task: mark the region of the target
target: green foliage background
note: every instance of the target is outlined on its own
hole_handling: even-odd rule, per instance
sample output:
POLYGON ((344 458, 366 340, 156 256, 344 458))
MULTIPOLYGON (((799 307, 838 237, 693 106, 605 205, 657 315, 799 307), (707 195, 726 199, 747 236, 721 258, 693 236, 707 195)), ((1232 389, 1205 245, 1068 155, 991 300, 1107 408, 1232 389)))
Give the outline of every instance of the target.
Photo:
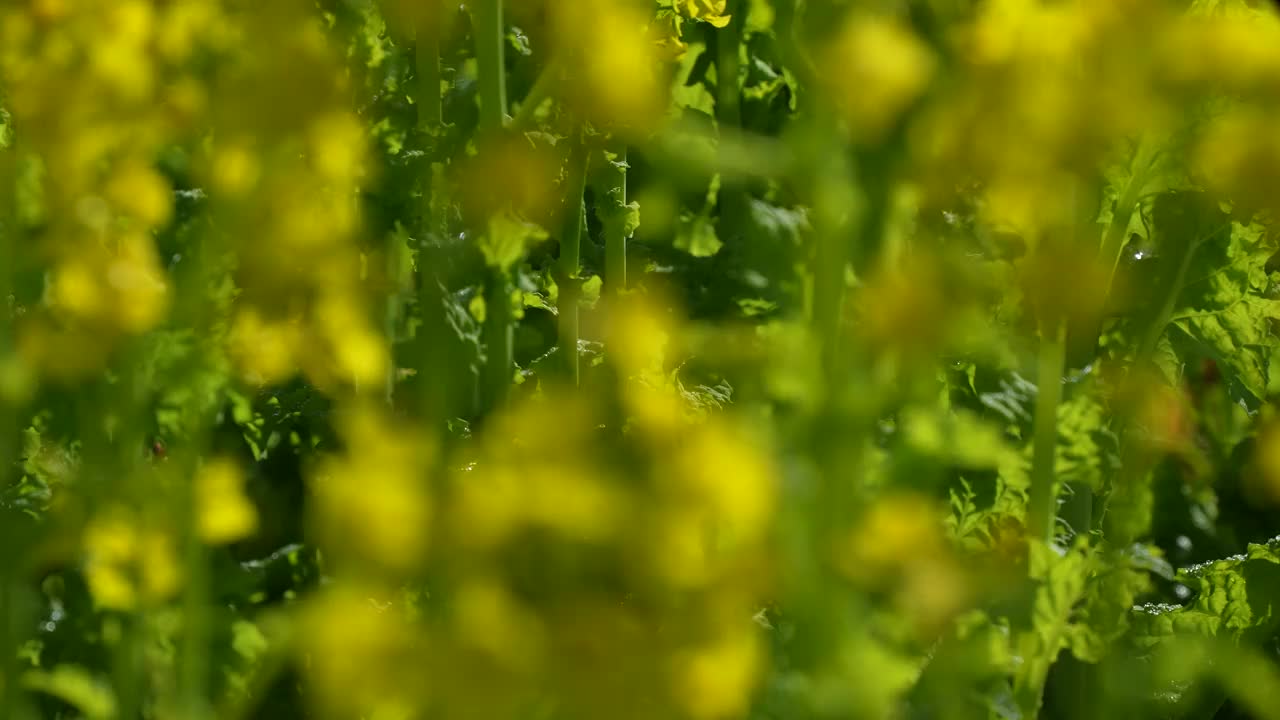
POLYGON ((1280 461, 1277 200, 1280 195, 1280 21, 1269 4, 1239 0, 499 0, 0 0, 0 586, 0 720, 36 718, 753 718, 1280 718, 1280 461))

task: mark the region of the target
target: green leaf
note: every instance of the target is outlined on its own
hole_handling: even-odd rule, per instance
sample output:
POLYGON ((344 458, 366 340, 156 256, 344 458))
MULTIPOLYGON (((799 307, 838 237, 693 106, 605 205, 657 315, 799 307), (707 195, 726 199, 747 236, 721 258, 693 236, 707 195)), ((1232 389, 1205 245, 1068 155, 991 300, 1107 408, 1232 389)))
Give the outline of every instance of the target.
POLYGON ((1094 564, 1093 555, 1083 540, 1064 552, 1035 538, 1029 541, 1029 569, 1031 578, 1038 582, 1032 603, 1030 627, 1018 633, 1014 646, 1020 662, 1015 668, 1013 690, 1018 705, 1026 717, 1037 717, 1041 706, 1044 687, 1050 669, 1061 651, 1071 644, 1073 634, 1072 617, 1075 608, 1085 595, 1087 577, 1094 564))
POLYGON ((518 218, 506 213, 501 213, 490 219, 487 232, 480 240, 479 245, 487 265, 502 270, 507 270, 523 259, 529 248, 538 243, 546 240, 549 236, 548 232, 536 224, 518 218))
POLYGON ((74 665, 58 665, 50 671, 33 670, 23 674, 23 685, 29 690, 53 696, 74 707, 90 720, 107 720, 115 717, 117 712, 116 699, 109 685, 82 667, 74 665))
POLYGON ((715 255, 721 248, 723 244, 717 236, 715 225, 705 213, 694 216, 687 216, 681 220, 674 243, 675 247, 684 251, 695 257, 709 257, 715 255))
POLYGON ((1272 280, 1266 269, 1267 260, 1277 251, 1277 246, 1260 225, 1232 222, 1229 233, 1221 233, 1200 245, 1192 260, 1191 271, 1178 298, 1178 308, 1171 318, 1171 324, 1217 362, 1227 377, 1236 397, 1254 407, 1267 396, 1269 358, 1279 345, 1271 327, 1274 320, 1280 319, 1280 301, 1267 296, 1272 280))

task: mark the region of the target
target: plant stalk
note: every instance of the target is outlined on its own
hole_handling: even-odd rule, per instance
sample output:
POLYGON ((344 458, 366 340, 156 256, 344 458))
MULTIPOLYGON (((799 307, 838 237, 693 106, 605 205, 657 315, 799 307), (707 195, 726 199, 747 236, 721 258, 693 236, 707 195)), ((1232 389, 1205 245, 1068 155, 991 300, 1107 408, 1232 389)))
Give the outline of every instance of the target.
POLYGON ((487 355, 482 388, 485 410, 496 410, 506 405, 514 372, 514 318, 512 310, 511 297, 513 288, 507 271, 491 268, 485 289, 485 320, 483 330, 487 355))
MULTIPOLYGON (((605 287, 611 296, 616 296, 627 288, 627 238, 621 224, 606 219, 604 223, 606 265, 605 287)), ((626 173, 627 147, 623 144, 618 144, 613 151, 616 156, 613 162, 608 165, 605 192, 606 198, 602 203, 606 213, 624 212, 627 201, 627 178, 626 173)))
POLYGON ((585 221, 584 193, 590 153, 585 143, 579 138, 571 149, 569 159, 569 172, 566 184, 563 227, 560 238, 558 315, 560 348, 564 356, 564 366, 575 388, 580 382, 578 347, 579 337, 579 319, 581 238, 585 221))
POLYGON ((504 126, 507 106, 505 67, 505 27, 503 17, 503 0, 476 0, 473 4, 473 32, 475 40, 480 103, 480 126, 483 131, 494 132, 504 126))
POLYGON ((417 82, 415 102, 418 108, 418 130, 433 132, 443 124, 441 93, 440 47, 438 29, 424 25, 416 30, 415 62, 417 75, 417 82))
MULTIPOLYGON (((741 92, 738 83, 741 65, 739 56, 746 13, 742 0, 729 0, 725 11, 731 15, 729 23, 723 28, 712 30, 716 51, 717 92, 715 110, 716 121, 722 136, 727 130, 741 128, 741 92)), ((724 238, 737 236, 746 214, 746 191, 741 180, 722 177, 718 198, 719 230, 724 238)), ((720 146, 722 157, 726 151, 726 144, 722 142, 720 146)))
POLYGON ((1053 542, 1056 516, 1055 459, 1057 440, 1057 415, 1062 396, 1062 380, 1065 364, 1065 320, 1059 315, 1042 321, 1041 339, 1037 380, 1038 392, 1035 408, 1033 448, 1033 459, 1027 528, 1029 536, 1053 542))

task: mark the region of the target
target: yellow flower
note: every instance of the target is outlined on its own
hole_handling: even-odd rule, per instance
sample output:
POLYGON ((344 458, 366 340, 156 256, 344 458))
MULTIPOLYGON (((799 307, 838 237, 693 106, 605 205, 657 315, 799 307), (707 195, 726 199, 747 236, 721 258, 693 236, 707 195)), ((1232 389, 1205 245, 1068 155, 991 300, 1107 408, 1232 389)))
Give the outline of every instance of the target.
POLYGON ((891 580, 904 568, 916 561, 937 556, 945 550, 945 536, 941 516, 934 504, 924 497, 914 494, 897 494, 880 499, 871 508, 840 549, 837 561, 846 574, 855 579, 873 584, 878 584, 891 580))
POLYGON ((260 174, 260 168, 257 158, 246 146, 235 144, 228 144, 220 147, 214 154, 210 166, 211 183, 215 189, 230 196, 242 195, 254 187, 260 174))
POLYGON ((138 538, 134 527, 122 518, 102 517, 91 524, 85 529, 83 541, 87 555, 85 569, 86 581, 95 600, 102 607, 124 610, 132 609, 137 603, 137 592, 129 572, 129 564, 137 552, 138 538))
POLYGON ((234 318, 229 335, 230 352, 237 361, 246 379, 256 384, 274 384, 287 379, 295 370, 294 360, 296 349, 300 341, 300 331, 294 323, 264 319, 256 309, 250 306, 240 310, 234 318))
POLYGON ((705 21, 718 28, 727 27, 732 17, 726 13, 727 0, 681 0, 681 8, 685 14, 694 19, 705 21))
POLYGON ((709 508, 717 521, 718 529, 729 543, 750 541, 759 537, 767 524, 773 505, 775 487, 769 461, 758 448, 714 421, 709 421, 706 425, 696 428, 674 458, 671 475, 660 478, 661 483, 678 498, 686 497, 709 508))
POLYGON ((238 541, 253 534, 257 530, 258 518, 256 508, 244 493, 245 478, 239 466, 232 459, 218 458, 207 463, 199 471, 194 479, 198 529, 201 539, 210 544, 223 544, 238 541))
POLYGON ((52 300, 55 305, 80 318, 92 318, 101 310, 105 297, 94 269, 83 260, 78 258, 67 260, 56 267, 52 287, 52 300))
POLYGON ((313 488, 316 495, 315 520, 325 541, 335 554, 375 563, 394 570, 412 569, 423 561, 430 533, 431 508, 427 485, 427 474, 431 453, 424 437, 393 423, 376 408, 367 405, 354 407, 340 422, 339 429, 347 449, 343 455, 327 458, 313 478, 313 488))
POLYGON ((353 181, 362 173, 365 151, 365 131, 357 118, 347 113, 333 113, 319 118, 312 123, 309 136, 312 164, 323 178, 333 181, 353 181))
POLYGON ((333 363, 338 377, 359 387, 376 387, 385 382, 390 359, 385 339, 370 328, 354 298, 344 297, 336 294, 328 297, 316 310, 316 319, 320 336, 331 350, 333 363))
POLYGON ((136 218, 149 227, 161 227, 169 221, 172 211, 172 190, 167 180, 158 173, 145 165, 139 163, 128 165, 117 171, 108 187, 108 197, 115 205, 136 218))
POLYGON ((340 583, 315 597, 303 608, 299 636, 304 670, 310 693, 322 717, 344 718, 357 717, 377 717, 391 709, 413 703, 416 687, 405 683, 400 669, 416 641, 405 616, 388 603, 380 603, 373 590, 340 583))
POLYGON ((150 237, 140 234, 131 234, 121 238, 118 242, 117 252, 106 268, 105 277, 115 294, 115 319, 122 330, 133 333, 140 333, 155 327, 168 311, 169 291, 167 278, 150 237))
POLYGON ((465 582, 458 588, 453 602, 454 626, 464 645, 479 651, 512 669, 525 670, 533 668, 537 662, 546 641, 544 628, 536 615, 526 609, 497 581, 491 578, 474 578, 465 582))
POLYGON ((665 93, 658 76, 659 58, 656 45, 650 42, 644 29, 650 18, 627 3, 614 1, 601 3, 569 2, 556 4, 557 35, 578 60, 573 66, 571 81, 565 91, 570 93, 578 110, 594 121, 609 126, 616 131, 646 132, 660 121, 665 110, 665 93))
POLYGON ((935 61, 928 48, 908 29, 888 18, 855 15, 845 25, 825 51, 823 79, 858 140, 869 142, 877 141, 922 92, 934 73, 935 61))
POLYGON ((762 670, 762 655, 757 636, 748 629, 721 637, 714 642, 678 655, 675 661, 672 674, 675 698, 680 706, 695 720, 720 720, 745 716, 749 708, 753 690, 762 670))
POLYGON ((120 610, 132 610, 141 602, 167 599, 177 591, 181 582, 181 570, 171 536, 161 531, 139 527, 130 514, 117 508, 103 513, 87 526, 83 535, 83 545, 86 553, 85 572, 86 581, 95 600, 102 607, 120 610))

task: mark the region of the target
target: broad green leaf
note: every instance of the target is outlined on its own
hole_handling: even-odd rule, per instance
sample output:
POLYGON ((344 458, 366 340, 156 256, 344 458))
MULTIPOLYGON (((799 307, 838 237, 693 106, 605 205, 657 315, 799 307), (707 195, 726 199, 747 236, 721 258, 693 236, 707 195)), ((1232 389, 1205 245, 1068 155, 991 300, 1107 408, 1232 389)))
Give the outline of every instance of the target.
POLYGON ((1228 232, 1215 235, 1200 246, 1193 257, 1188 276, 1178 297, 1177 308, 1170 319, 1172 326, 1213 358, 1224 371, 1237 398, 1255 407, 1267 395, 1269 358, 1279 344, 1271 326, 1274 320, 1280 319, 1280 302, 1267 294, 1273 281, 1265 266, 1278 247, 1259 224, 1245 225, 1233 221, 1228 232))
POLYGON ((1014 645, 1018 660, 1014 674, 1013 690, 1018 706, 1026 717, 1038 716, 1049 671, 1061 651, 1070 645, 1073 633, 1072 620, 1075 607, 1085 596, 1087 577, 1093 566, 1093 555, 1082 541, 1064 552, 1033 538, 1029 543, 1029 574, 1037 584, 1031 607, 1030 626, 1018 632, 1014 645))

